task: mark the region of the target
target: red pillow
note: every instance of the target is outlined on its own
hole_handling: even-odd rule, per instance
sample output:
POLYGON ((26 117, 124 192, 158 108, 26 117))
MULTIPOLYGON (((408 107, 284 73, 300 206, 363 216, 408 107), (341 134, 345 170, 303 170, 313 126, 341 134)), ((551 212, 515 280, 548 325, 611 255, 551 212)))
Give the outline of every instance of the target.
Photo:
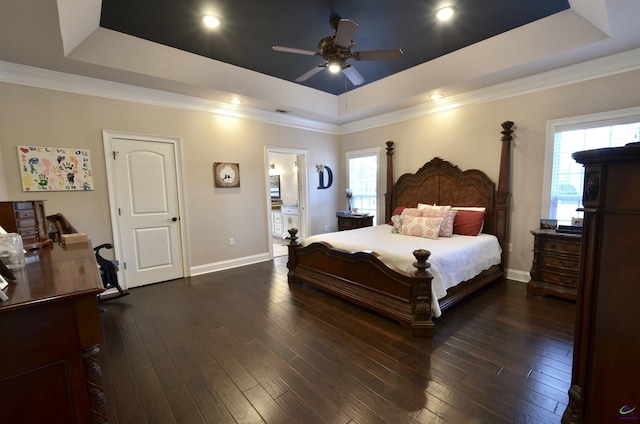
MULTIPOLYGON (((392 216, 399 215, 401 215, 404 209, 408 208, 412 208, 412 206, 397 206, 394 210, 392 214, 392 216)), ((389 221, 388 224, 389 225, 393 226, 394 225, 392 221, 389 221)))
POLYGON ((482 229, 485 213, 484 211, 478 211, 458 210, 455 216, 453 224, 453 233, 461 235, 477 236, 482 229))

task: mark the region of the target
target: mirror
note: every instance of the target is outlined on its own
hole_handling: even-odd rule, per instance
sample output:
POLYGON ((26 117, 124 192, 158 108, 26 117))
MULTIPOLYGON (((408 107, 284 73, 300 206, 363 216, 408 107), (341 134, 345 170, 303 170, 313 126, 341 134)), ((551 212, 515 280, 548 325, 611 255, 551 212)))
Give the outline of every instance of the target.
POLYGON ((280 175, 274 175, 270 176, 270 195, 271 199, 280 199, 281 195, 280 194, 280 175))

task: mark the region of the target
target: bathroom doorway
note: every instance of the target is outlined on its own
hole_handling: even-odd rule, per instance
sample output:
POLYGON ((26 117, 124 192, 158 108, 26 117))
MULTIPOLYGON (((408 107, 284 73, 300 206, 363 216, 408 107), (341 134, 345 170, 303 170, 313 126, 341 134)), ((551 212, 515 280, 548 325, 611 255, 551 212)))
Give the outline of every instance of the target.
POLYGON ((307 175, 306 171, 307 151, 303 150, 273 147, 267 147, 265 155, 266 159, 265 163, 267 187, 267 208, 270 221, 269 230, 269 237, 271 241, 270 252, 272 257, 288 255, 287 247, 290 228, 298 228, 298 238, 302 239, 306 236, 307 218, 307 175))

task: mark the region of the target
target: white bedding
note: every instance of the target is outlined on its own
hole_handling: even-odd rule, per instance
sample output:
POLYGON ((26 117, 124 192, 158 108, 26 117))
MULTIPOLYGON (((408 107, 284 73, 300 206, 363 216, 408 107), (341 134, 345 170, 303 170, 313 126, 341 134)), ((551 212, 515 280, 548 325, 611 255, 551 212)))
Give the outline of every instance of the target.
POLYGON ((377 226, 317 235, 306 238, 302 244, 306 246, 314 242, 324 241, 337 248, 353 251, 373 251, 379 254, 388 262, 406 272, 412 272, 416 269, 411 264, 416 261, 412 253, 415 249, 425 249, 430 251, 431 255, 428 260, 431 265, 429 270, 433 276, 432 289, 432 312, 434 317, 439 317, 441 313, 438 300, 446 295, 446 290, 463 281, 469 280, 492 266, 500 263, 501 255, 501 249, 497 239, 494 235, 482 234, 476 237, 455 235, 449 238, 441 237, 436 240, 424 238, 391 233, 391 226, 384 224, 377 226))

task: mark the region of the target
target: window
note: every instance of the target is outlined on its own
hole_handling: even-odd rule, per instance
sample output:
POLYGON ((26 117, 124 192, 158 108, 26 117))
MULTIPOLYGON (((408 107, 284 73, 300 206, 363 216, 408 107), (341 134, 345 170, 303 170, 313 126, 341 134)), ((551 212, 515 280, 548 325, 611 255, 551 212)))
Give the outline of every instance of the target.
POLYGON ((609 147, 621 147, 628 143, 640 141, 640 108, 554 121, 548 123, 547 138, 547 150, 545 180, 543 195, 542 218, 558 219, 558 224, 569 225, 573 217, 581 217, 582 213, 575 210, 582 207, 583 177, 584 173, 583 166, 575 161, 571 156, 573 152, 609 147))
POLYGON ((357 208, 359 213, 368 213, 374 216, 374 225, 376 225, 378 196, 377 190, 378 176, 379 149, 368 149, 356 151, 347 152, 347 188, 351 190, 352 194, 351 203, 352 208, 357 208))

